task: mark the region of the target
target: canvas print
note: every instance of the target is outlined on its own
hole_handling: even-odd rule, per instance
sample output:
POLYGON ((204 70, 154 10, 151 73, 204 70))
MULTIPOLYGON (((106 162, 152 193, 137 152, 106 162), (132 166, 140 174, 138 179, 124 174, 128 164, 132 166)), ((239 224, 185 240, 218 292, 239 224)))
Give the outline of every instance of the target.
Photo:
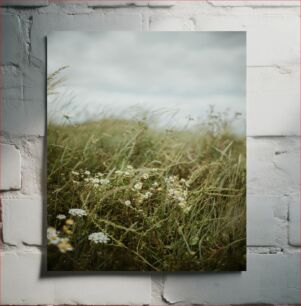
POLYGON ((47 264, 49 271, 240 271, 246 268, 246 32, 99 32, 52 32, 47 38, 47 236, 48 243, 47 264))

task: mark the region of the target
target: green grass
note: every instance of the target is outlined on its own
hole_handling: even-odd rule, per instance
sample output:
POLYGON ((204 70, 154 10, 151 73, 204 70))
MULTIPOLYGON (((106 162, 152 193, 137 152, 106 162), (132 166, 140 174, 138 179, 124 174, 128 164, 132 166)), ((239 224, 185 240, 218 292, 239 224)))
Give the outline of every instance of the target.
POLYGON ((79 271, 222 271, 245 270, 246 264, 246 149, 245 138, 232 132, 231 121, 222 115, 211 112, 206 122, 186 130, 174 130, 154 129, 147 120, 123 120, 110 117, 80 124, 56 124, 52 122, 48 124, 48 225, 57 229, 59 236, 68 238, 73 250, 62 253, 58 244, 48 244, 48 270, 79 271), (110 240, 106 243, 96 244, 88 239, 89 235, 95 232, 103 232, 110 240), (80 208, 85 210, 88 215, 82 217, 70 216, 68 212, 72 208, 80 208), (68 220, 59 220, 55 217, 59 214, 65 214, 68 220), (135 187, 138 182, 143 183, 140 190, 135 187))

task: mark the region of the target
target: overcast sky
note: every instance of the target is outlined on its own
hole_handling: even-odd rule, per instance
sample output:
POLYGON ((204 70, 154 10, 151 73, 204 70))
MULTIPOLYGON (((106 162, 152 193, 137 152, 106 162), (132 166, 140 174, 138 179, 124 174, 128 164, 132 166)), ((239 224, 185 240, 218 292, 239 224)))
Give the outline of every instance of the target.
MULTIPOLYGON (((67 78, 59 92, 65 96, 59 100, 61 104, 72 98, 72 102, 67 111, 71 117, 78 117, 72 109, 85 110, 80 112, 81 119, 88 119, 90 115, 102 112, 110 113, 116 116, 128 117, 133 114, 133 109, 140 108, 165 112, 169 114, 176 113, 172 120, 180 127, 185 125, 188 116, 195 118, 203 118, 210 105, 214 105, 217 111, 223 111, 228 108, 233 112, 242 112, 243 120, 236 128, 244 130, 244 122, 246 106, 245 90, 246 74, 246 41, 245 32, 53 32, 48 37, 48 74, 64 65, 70 66, 64 74, 67 78)), ((161 123, 169 121, 166 114, 161 117, 161 123)))

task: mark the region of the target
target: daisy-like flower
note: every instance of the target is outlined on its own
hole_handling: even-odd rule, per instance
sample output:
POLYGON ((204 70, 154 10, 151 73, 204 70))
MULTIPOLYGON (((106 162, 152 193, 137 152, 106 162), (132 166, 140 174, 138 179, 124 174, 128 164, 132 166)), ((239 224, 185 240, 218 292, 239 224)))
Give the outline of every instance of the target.
POLYGON ((71 244, 70 243, 68 238, 61 238, 60 241, 57 246, 58 246, 59 249, 61 253, 66 253, 68 251, 73 251, 73 248, 71 244))
POLYGON ((141 182, 137 182, 134 186, 134 189, 139 190, 141 190, 143 185, 141 182))
POLYGON ((127 206, 130 206, 131 205, 131 201, 129 200, 127 200, 123 203, 127 206))
POLYGON ((152 195, 152 193, 148 191, 146 193, 142 195, 142 198, 145 199, 149 199, 152 195))
POLYGON ((149 174, 148 173, 144 173, 142 176, 143 179, 146 180, 149 178, 149 174))
POLYGON ((63 232, 68 235, 72 235, 73 232, 72 231, 67 225, 64 225, 63 228, 63 232))
POLYGON ((48 227, 47 231, 47 235, 48 243, 53 245, 57 245, 60 241, 60 237, 59 239, 58 234, 55 228, 53 227, 48 227))
POLYGON ((71 208, 73 209, 69 209, 69 214, 73 216, 77 216, 79 217, 86 216, 87 214, 85 210, 76 208, 71 208))
POLYGON ((106 185, 110 183, 110 180, 108 179, 100 179, 100 181, 99 181, 101 185, 106 185))
POLYGON ((110 238, 102 232, 94 232, 96 233, 91 233, 88 238, 88 239, 96 244, 102 243, 100 244, 106 244, 109 240, 110 242, 110 238))
POLYGON ((158 187, 159 185, 157 181, 156 180, 153 184, 152 183, 153 187, 158 187))
POLYGON ((55 217, 59 220, 63 220, 66 219, 66 216, 63 214, 59 214, 55 217))
POLYGON ((69 225, 73 225, 74 224, 74 220, 72 219, 67 219, 65 222, 65 224, 69 225))

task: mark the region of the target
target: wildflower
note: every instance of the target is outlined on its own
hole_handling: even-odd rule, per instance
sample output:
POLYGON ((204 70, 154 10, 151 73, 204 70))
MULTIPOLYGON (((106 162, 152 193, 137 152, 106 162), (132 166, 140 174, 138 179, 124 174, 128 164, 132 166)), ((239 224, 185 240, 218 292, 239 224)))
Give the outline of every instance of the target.
POLYGON ((155 181, 153 184, 153 187, 158 187, 159 186, 158 182, 155 181))
POLYGON ((74 224, 74 220, 72 219, 67 219, 65 222, 65 224, 69 225, 73 225, 74 224))
POLYGON ((152 195, 152 193, 150 192, 146 192, 146 193, 142 195, 143 200, 144 199, 147 199, 151 197, 152 195))
POLYGON ((49 244, 57 245, 60 241, 60 237, 59 239, 58 234, 55 228, 53 227, 48 227, 47 232, 47 237, 49 244))
POLYGON ((59 220, 63 220, 66 219, 66 216, 63 214, 59 214, 55 217, 59 220))
POLYGON ((141 182, 137 182, 134 186, 134 189, 139 190, 141 190, 143 185, 141 182))
POLYGON ((69 242, 69 239, 67 238, 61 238, 60 241, 57 246, 58 246, 59 249, 61 253, 66 253, 68 251, 73 251, 73 247, 72 246, 69 242))
POLYGON ((100 179, 100 184, 102 185, 106 185, 110 183, 110 180, 108 179, 100 179))
POLYGON ((75 171, 71 171, 72 174, 78 176, 79 174, 79 172, 75 171))
POLYGON ((73 233, 71 229, 70 231, 70 228, 66 225, 64 225, 63 228, 63 232, 67 234, 67 235, 71 235, 73 233))
POLYGON ((96 176, 101 177, 104 175, 103 173, 99 172, 96 174, 96 176))
POLYGON ((85 210, 81 209, 73 208, 74 209, 69 209, 69 214, 73 216, 80 216, 78 217, 86 216, 87 214, 85 210))
POLYGON ((144 173, 142 176, 143 179, 145 180, 149 178, 149 174, 148 173, 144 173))
POLYGON ((133 166, 129 165, 128 164, 127 169, 132 170, 133 170, 133 166))
POLYGON ((92 180, 92 183, 96 184, 100 183, 100 179, 96 178, 92 178, 91 182, 92 180))
POLYGON ((97 244, 99 243, 106 244, 110 239, 109 237, 102 232, 97 232, 90 234, 88 238, 91 241, 97 244))
POLYGON ((117 175, 122 175, 123 173, 124 172, 120 170, 116 170, 115 173, 117 175))
POLYGON ((91 172, 87 170, 84 172, 84 174, 89 175, 91 174, 91 172))
POLYGON ((123 203, 127 206, 130 206, 131 205, 131 201, 129 200, 127 200, 123 203))
POLYGON ((188 207, 187 202, 183 201, 184 202, 179 202, 179 204, 178 204, 183 211, 184 213, 188 213, 191 209, 191 206, 189 206, 188 207))
POLYGON ((181 183, 187 187, 189 187, 189 183, 184 179, 183 178, 180 180, 180 184, 181 183))

